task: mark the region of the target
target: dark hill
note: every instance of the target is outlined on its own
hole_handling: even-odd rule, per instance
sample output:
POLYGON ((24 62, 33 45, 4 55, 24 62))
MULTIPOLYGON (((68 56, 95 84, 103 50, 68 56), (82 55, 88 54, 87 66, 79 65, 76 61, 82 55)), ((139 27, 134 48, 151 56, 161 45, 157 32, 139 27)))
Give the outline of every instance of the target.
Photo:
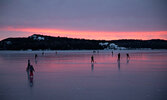
POLYGON ((36 50, 40 50, 38 49, 44 50, 48 49, 53 50, 73 50, 90 49, 103 49, 107 47, 108 46, 102 46, 98 44, 106 42, 110 43, 114 43, 119 46, 121 47, 125 47, 130 49, 139 48, 143 48, 160 49, 167 49, 167 41, 165 40, 113 40, 109 41, 101 40, 94 40, 78 39, 62 37, 55 37, 40 35, 35 34, 26 38, 8 38, 1 41, 0 42, 0 50, 25 50, 29 49, 36 50))
POLYGON ((42 49, 43 50, 47 49, 54 50, 70 50, 68 49, 72 50, 79 49, 77 50, 84 49, 102 49, 104 48, 99 45, 99 41, 92 40, 76 39, 69 38, 63 37, 55 37, 39 35, 34 34, 34 35, 31 36, 27 38, 8 38, 1 41, 0 42, 0 49, 3 50, 25 50, 29 49, 36 50, 42 49))
POLYGON ((167 40, 154 39, 152 40, 117 40, 109 41, 116 44, 119 46, 129 48, 144 48, 159 49, 167 49, 167 40))

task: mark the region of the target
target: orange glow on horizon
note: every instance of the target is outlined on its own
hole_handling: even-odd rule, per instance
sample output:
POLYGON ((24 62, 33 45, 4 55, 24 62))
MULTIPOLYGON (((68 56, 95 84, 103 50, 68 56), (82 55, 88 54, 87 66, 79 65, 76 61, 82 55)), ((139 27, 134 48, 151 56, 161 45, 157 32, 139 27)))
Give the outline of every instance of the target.
POLYGON ((162 39, 167 40, 167 31, 161 31, 139 32, 109 32, 93 31, 82 31, 66 30, 54 29, 38 28, 18 28, 8 27, 6 28, 0 28, 0 31, 6 31, 23 32, 29 32, 33 34, 39 34, 53 36, 67 37, 74 38, 82 38, 87 39, 104 40, 110 40, 127 39, 140 39, 144 40, 153 39, 162 39))

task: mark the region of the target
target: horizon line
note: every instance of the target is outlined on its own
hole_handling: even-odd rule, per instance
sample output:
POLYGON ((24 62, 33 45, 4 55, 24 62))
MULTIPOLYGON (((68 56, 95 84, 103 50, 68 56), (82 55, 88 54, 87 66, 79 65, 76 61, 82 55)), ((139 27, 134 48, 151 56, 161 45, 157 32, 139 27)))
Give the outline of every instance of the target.
POLYGON ((28 36, 34 34, 39 34, 52 36, 56 36, 72 38, 79 38, 93 40, 112 40, 129 39, 134 39, 145 40, 156 39, 160 39, 167 40, 167 31, 137 31, 132 32, 130 31, 119 32, 109 31, 91 31, 87 30, 83 31, 75 30, 67 30, 55 29, 37 28, 21 28, 8 27, 4 28, 0 28, 0 30, 2 34, 0 37, 0 40, 3 40, 3 38, 7 38, 13 36, 11 37, 16 36, 23 37, 28 36), (9 33, 10 31, 10 35, 9 33))

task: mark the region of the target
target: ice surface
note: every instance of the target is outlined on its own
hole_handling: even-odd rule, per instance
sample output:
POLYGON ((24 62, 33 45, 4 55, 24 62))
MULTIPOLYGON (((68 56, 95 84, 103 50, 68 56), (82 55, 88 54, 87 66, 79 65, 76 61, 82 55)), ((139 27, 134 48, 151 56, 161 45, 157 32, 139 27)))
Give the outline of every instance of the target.
POLYGON ((0 100, 167 100, 167 50, 128 50, 112 51, 115 53, 112 55, 111 51, 99 51, 99 53, 95 53, 91 50, 72 51, 71 50, 67 51, 44 51, 44 55, 42 55, 42 51, 0 51, 0 100), (30 59, 33 66, 34 66, 35 70, 33 81, 33 85, 28 79, 26 71, 27 63, 27 59, 30 59), (120 51, 121 55, 121 59, 119 63, 117 60, 117 55, 120 51), (92 54, 94 57, 95 63, 93 64, 90 63, 92 54), (127 60, 126 53, 129 53, 130 57, 130 60, 127 60), (39 54, 35 61, 34 54, 39 54))

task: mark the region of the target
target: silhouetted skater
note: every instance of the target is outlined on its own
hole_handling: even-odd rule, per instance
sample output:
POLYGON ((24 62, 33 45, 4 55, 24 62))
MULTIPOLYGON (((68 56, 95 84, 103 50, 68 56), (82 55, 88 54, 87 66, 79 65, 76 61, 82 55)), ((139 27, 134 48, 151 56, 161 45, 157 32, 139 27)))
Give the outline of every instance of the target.
POLYGON ((28 79, 30 79, 29 75, 30 73, 30 60, 28 60, 28 64, 26 69, 27 73, 28 79))
POLYGON ((112 54, 113 57, 113 51, 111 52, 112 54))
POLYGON ((130 59, 130 57, 128 53, 125 55, 127 55, 127 59, 130 59))
POLYGON ((44 52, 42 52, 42 55, 44 55, 44 52))
POLYGON ((118 60, 120 60, 120 53, 118 53, 118 60))
POLYGON ((94 63, 94 58, 92 54, 91 59, 91 63, 94 63))
POLYGON ((30 67, 30 60, 28 60, 28 64, 26 70, 27 71, 29 71, 30 67))
POLYGON ((35 55, 35 59, 37 59, 38 55, 36 53, 35 55))
POLYGON ((28 74, 28 78, 30 75, 30 77, 33 76, 33 71, 35 71, 33 67, 30 63, 30 60, 28 60, 28 65, 26 69, 26 70, 28 74))
POLYGON ((35 64, 37 64, 37 59, 38 55, 36 53, 35 55, 35 64))
POLYGON ((35 71, 33 67, 30 63, 30 60, 28 60, 28 64, 26 69, 28 78, 30 85, 31 88, 33 85, 33 71, 35 71))

